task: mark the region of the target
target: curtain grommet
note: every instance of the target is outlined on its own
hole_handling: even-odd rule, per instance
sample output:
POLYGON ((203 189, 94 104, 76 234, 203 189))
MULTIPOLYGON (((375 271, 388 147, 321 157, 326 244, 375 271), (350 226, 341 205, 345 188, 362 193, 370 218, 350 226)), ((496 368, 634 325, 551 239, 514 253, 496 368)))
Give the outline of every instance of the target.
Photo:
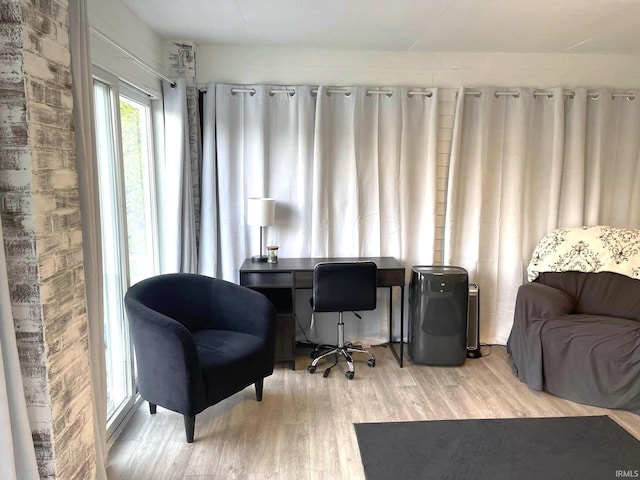
POLYGON ((495 98, 504 97, 508 97, 519 98, 520 96, 520 92, 518 91, 510 91, 506 90, 508 91, 498 91, 494 92, 494 96, 495 98))
POLYGON ((292 89, 285 88, 283 89, 273 89, 269 90, 269 96, 272 97, 276 95, 277 94, 286 94, 290 97, 291 97, 295 96, 296 92, 296 91, 292 89))
MULTIPOLYGON (((428 98, 430 98, 433 96, 433 92, 429 90, 409 90, 406 95, 410 98, 416 96, 420 96, 428 98)), ((458 98, 458 92, 457 91, 454 98, 458 98)))

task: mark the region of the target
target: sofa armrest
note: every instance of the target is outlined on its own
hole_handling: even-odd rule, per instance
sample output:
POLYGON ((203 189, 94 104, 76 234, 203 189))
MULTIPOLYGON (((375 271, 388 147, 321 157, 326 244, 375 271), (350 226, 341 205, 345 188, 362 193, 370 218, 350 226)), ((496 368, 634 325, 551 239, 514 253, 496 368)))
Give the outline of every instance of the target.
POLYGON ((511 357, 513 370, 520 380, 527 383, 531 389, 540 390, 544 387, 544 378, 542 364, 542 350, 541 333, 546 319, 554 316, 570 314, 574 307, 574 299, 569 295, 561 290, 539 283, 528 283, 519 287, 515 305, 514 320, 509 338, 507 342, 507 351, 511 357))
POLYGON ((526 318, 543 318, 552 315, 561 315, 571 313, 574 308, 575 301, 570 295, 563 291, 540 283, 530 283, 519 286, 516 301, 516 315, 526 318))

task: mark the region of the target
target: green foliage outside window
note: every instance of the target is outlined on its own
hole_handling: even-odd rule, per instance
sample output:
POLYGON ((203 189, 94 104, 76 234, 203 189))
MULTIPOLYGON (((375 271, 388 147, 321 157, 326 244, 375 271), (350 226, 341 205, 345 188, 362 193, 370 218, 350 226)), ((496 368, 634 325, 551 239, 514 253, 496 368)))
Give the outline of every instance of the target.
MULTIPOLYGON (((149 223, 146 218, 143 146, 147 138, 143 138, 142 129, 144 118, 141 118, 141 111, 136 105, 121 99, 120 104, 124 171, 128 242, 130 262, 130 275, 132 280, 138 279, 144 266, 142 264, 148 256, 146 239, 147 235, 146 229, 149 223)), ((148 264, 144 270, 149 269, 148 264)))

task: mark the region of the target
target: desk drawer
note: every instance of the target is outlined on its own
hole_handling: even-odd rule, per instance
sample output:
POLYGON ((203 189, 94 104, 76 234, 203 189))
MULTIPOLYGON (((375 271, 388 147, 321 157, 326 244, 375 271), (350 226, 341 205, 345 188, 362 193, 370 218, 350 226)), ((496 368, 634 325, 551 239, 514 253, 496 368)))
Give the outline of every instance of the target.
POLYGON ((293 287, 293 272, 241 272, 240 277, 240 285, 248 287, 293 287))
POLYGON ((377 286, 381 287, 404 286, 405 282, 405 273, 404 269, 396 269, 392 270, 382 269, 377 270, 377 286))
POLYGON ((313 280, 313 271, 296 271, 295 274, 295 287, 300 289, 305 288, 312 288, 313 280))

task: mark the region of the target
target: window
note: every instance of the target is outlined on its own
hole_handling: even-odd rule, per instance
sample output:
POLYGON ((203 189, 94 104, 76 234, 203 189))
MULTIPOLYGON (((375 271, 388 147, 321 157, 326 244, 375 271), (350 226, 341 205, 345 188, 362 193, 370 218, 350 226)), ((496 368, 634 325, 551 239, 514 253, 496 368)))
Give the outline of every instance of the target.
POLYGON ((120 110, 123 151, 123 156, 128 242, 128 253, 130 273, 130 284, 134 284, 143 279, 151 276, 157 271, 156 250, 155 226, 156 221, 154 211, 155 199, 153 185, 153 171, 150 153, 152 149, 150 130, 150 104, 142 103, 131 96, 127 98, 125 90, 120 97, 120 110))
POLYGON ((107 411, 109 436, 116 430, 135 403, 135 371, 134 358, 123 301, 125 292, 130 285, 155 274, 158 269, 155 207, 151 103, 146 95, 128 86, 119 84, 113 76, 96 69, 94 92, 99 193, 102 234, 105 354, 107 379, 107 411))

